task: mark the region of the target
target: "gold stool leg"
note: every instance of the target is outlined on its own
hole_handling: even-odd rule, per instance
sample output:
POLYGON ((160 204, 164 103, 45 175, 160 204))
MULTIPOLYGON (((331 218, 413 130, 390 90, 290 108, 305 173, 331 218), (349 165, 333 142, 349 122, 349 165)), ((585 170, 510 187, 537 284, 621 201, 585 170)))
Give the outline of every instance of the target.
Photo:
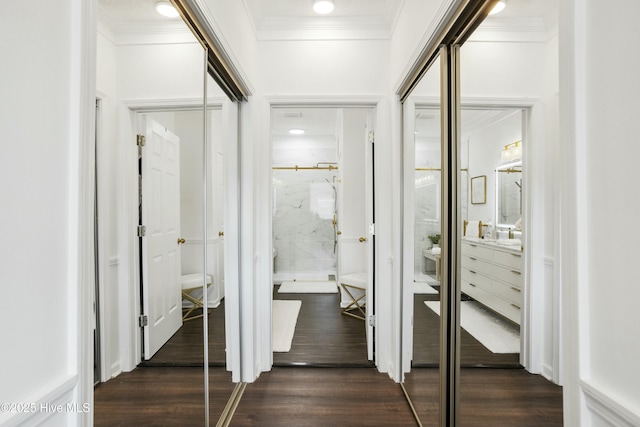
POLYGON ((366 313, 364 310, 366 303, 361 303, 361 300, 365 298, 366 294, 366 289, 357 286, 341 284, 342 289, 348 294, 352 301, 349 305, 342 310, 342 314, 346 315, 365 321, 366 319, 366 313), (350 288, 359 290, 364 292, 359 298, 355 298, 349 289, 350 288), (360 314, 357 313, 358 310, 360 314))

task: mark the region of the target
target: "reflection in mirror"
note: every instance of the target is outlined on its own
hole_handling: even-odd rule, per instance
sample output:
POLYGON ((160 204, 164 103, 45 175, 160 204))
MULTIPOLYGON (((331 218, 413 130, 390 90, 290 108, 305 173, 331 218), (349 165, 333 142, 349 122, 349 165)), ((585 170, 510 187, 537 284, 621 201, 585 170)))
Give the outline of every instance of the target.
MULTIPOLYGON (((462 109, 461 138, 461 149, 466 155, 463 160, 470 178, 460 177, 471 182, 471 191, 466 202, 466 215, 462 217, 460 226, 463 231, 461 246, 461 367, 490 366, 519 367, 520 339, 520 314, 515 305, 521 304, 521 290, 522 268, 515 265, 503 265, 498 261, 514 252, 515 248, 497 243, 494 236, 496 232, 500 235, 500 228, 496 226, 496 208, 500 203, 496 188, 502 174, 494 172, 501 166, 505 147, 512 142, 523 138, 523 110, 519 108, 478 107, 462 109), (507 273, 518 277, 511 278, 507 273)), ((514 253, 518 258, 522 259, 520 253, 514 253)))
MULTIPOLYGON (((534 259, 543 255, 528 252, 541 244, 540 237, 527 233, 528 224, 545 219, 532 214, 544 201, 532 202, 535 194, 543 194, 543 189, 531 190, 526 179, 531 169, 543 170, 543 156, 530 154, 544 152, 545 131, 557 125, 557 117, 544 111, 557 111, 557 28, 557 2, 513 0, 509 2, 502 13, 489 16, 459 49, 461 102, 460 148, 467 151, 467 164, 469 178, 486 176, 486 199, 469 202, 466 217, 460 219, 459 230, 468 230, 458 243, 460 250, 461 303, 460 308, 461 420, 476 419, 481 412, 469 396, 476 391, 477 383, 482 382, 482 394, 489 388, 497 391, 509 389, 508 399, 485 400, 486 415, 495 425, 524 424, 511 416, 503 418, 499 411, 506 406, 513 410, 528 408, 536 398, 535 384, 555 392, 554 386, 543 378, 523 371, 541 372, 534 359, 544 357, 540 345, 553 339, 548 316, 545 320, 545 308, 536 304, 543 299, 545 282, 534 259), (527 30, 527 35, 511 31, 515 26, 527 30), (535 246, 529 239, 538 239, 535 246)), ((547 425, 562 425, 561 401, 556 399, 552 405, 559 418, 538 422, 547 425)), ((535 229, 544 229, 544 224, 537 222, 535 229)))
POLYGON ((209 402, 212 421, 218 419, 233 388, 230 377, 224 368, 224 321, 218 321, 224 287, 218 261, 222 254, 215 248, 220 224, 212 219, 217 215, 214 204, 222 205, 223 182, 213 170, 223 159, 207 158, 208 176, 204 179, 204 153, 219 153, 223 93, 213 81, 209 85, 208 98, 219 100, 205 112, 205 51, 180 18, 170 19, 157 15, 152 3, 147 11, 140 2, 99 0, 98 16, 97 89, 102 99, 99 120, 104 130, 98 141, 97 165, 104 170, 110 193, 97 196, 105 198, 106 235, 109 240, 110 259, 131 259, 133 263, 114 264, 107 276, 113 282, 106 286, 101 302, 105 320, 100 331, 102 346, 100 357, 102 383, 95 390, 95 425, 204 425, 209 402), (127 247, 129 232, 121 236, 119 232, 129 227, 145 226, 144 232, 127 247), (136 304, 120 304, 127 294, 139 296, 142 316, 138 327, 136 304), (216 332, 220 323, 222 334, 209 337, 210 347, 205 349, 204 320, 208 311, 208 329, 216 332), (216 374, 209 371, 209 385, 205 381, 205 361, 211 351, 210 365, 218 366, 216 374), (144 392, 150 387, 163 391, 161 398, 144 392), (181 410, 170 404, 181 398, 186 403, 181 410), (203 290, 206 286, 208 310, 203 312, 203 290), (206 383, 215 391, 205 402, 206 383), (128 354, 137 355, 142 361, 124 359, 128 354), (205 200, 210 214, 204 222, 205 200), (143 136, 135 147, 136 134, 143 136), (210 132, 205 140, 205 123, 210 132), (205 241, 208 245, 205 269, 205 241), (131 322, 133 330, 125 330, 131 322))
POLYGON ((404 280, 403 365, 405 376, 403 385, 415 409, 416 415, 424 425, 438 425, 439 389, 440 319, 438 314, 440 309, 440 251, 442 198, 441 189, 441 133, 440 90, 440 61, 436 60, 403 105, 405 145, 405 182, 409 183, 405 189, 405 229, 405 241, 412 242, 413 250, 410 254, 405 249, 405 256, 412 259, 412 267, 404 280))

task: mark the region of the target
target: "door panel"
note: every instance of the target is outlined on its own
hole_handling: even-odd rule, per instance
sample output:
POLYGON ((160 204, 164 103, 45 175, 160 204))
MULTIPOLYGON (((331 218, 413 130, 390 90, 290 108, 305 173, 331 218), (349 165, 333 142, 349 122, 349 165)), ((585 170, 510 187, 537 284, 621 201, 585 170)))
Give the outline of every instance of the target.
POLYGON ((142 239, 142 291, 143 315, 147 315, 147 324, 143 327, 144 347, 144 359, 148 361, 182 325, 180 274, 180 253, 178 242, 180 227, 180 141, 177 136, 166 130, 164 126, 148 118, 143 118, 141 126, 147 141, 141 150, 142 195, 141 216, 142 223, 147 229, 142 239))

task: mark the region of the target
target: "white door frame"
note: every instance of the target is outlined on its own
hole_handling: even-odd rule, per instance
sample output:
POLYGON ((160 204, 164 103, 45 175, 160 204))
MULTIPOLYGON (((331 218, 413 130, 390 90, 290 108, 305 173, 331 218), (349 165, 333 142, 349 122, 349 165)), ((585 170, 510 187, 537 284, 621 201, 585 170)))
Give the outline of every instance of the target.
MULTIPOLYGON (((252 317, 243 318, 243 328, 247 323, 258 326, 254 329, 242 331, 247 334, 245 338, 255 343, 251 354, 252 360, 245 360, 248 367, 253 368, 253 372, 246 373, 256 379, 260 372, 270 370, 273 363, 273 356, 271 344, 271 311, 273 271, 272 218, 272 168, 271 113, 272 108, 299 107, 371 108, 374 112, 374 124, 379 127, 381 123, 388 123, 383 116, 387 111, 380 96, 302 96, 269 96, 258 102, 259 114, 262 118, 256 139, 258 146, 254 147, 252 159, 242 159, 252 166, 253 177, 249 177, 256 187, 254 191, 257 195, 255 203, 254 251, 250 268, 255 282, 252 302, 243 297, 243 311, 247 312, 251 306, 252 317)), ((385 342, 391 341, 392 328, 391 321, 379 321, 392 317, 391 299, 377 298, 375 310, 378 316, 378 324, 375 330, 375 342, 376 365, 381 372, 389 372, 393 363, 386 359, 380 360, 378 348, 385 342), (380 339, 381 333, 385 338, 380 339)), ((382 265, 380 251, 376 249, 375 267, 377 271, 382 265)), ((388 129, 381 130, 376 128, 377 139, 390 133, 388 129)), ((381 353, 392 358, 389 351, 381 353)), ((377 288, 375 294, 381 296, 377 288)), ((377 277, 379 271, 373 272, 377 277)), ((377 285, 380 280, 374 280, 377 285)))
MULTIPOLYGON (((202 98, 183 98, 181 99, 157 99, 126 101, 120 103, 117 113, 118 128, 116 138, 120 146, 116 161, 121 166, 122 173, 117 184, 118 204, 124 207, 117 212, 119 227, 117 231, 118 239, 121 243, 119 252, 123 254, 121 260, 117 260, 121 265, 118 279, 118 300, 110 302, 117 307, 108 306, 104 298, 100 299, 102 317, 106 313, 119 313, 118 330, 118 362, 108 359, 111 349, 105 345, 100 348, 104 382, 114 375, 109 366, 119 364, 118 371, 131 371, 140 363, 142 356, 142 338, 138 321, 140 314, 140 287, 139 240, 135 233, 138 222, 138 154, 135 142, 137 131, 137 114, 151 112, 202 109, 202 98)), ((226 304, 226 336, 238 334, 239 328, 237 324, 239 305, 232 303, 234 292, 225 292, 226 304)), ((231 158, 225 160, 226 175, 237 173, 232 152, 236 150, 237 130, 234 126, 227 138, 227 152, 231 152, 231 158)), ((235 342, 227 338, 227 366, 236 375, 239 353, 233 350, 235 342)), ((237 212, 230 214, 226 213, 225 228, 232 232, 226 232, 225 246, 233 240, 227 237, 237 235, 233 230, 238 228, 237 212)), ((237 251, 225 250, 225 271, 230 274, 237 270, 238 260, 237 251)), ((224 107, 227 103, 233 104, 225 98, 216 98, 208 99, 208 106, 223 106, 223 116, 233 120, 237 119, 237 114, 224 107)), ((101 265, 107 265, 109 261, 104 250, 99 255, 101 265)), ((99 215, 106 213, 106 207, 103 202, 99 207, 99 215)), ((231 188, 227 188, 226 202, 230 201, 231 188)), ((98 163, 104 165, 104 159, 98 154, 98 163)), ((227 287, 231 281, 225 280, 227 287)), ((103 329, 103 335, 107 332, 103 329)))
MULTIPOLYGON (((544 182, 539 182, 543 174, 545 145, 543 107, 541 100, 529 98, 524 99, 512 98, 466 98, 461 101, 462 107, 487 108, 509 108, 526 110, 523 138, 538 141, 534 144, 524 144, 524 180, 528 183, 523 190, 523 200, 524 206, 523 219, 528 226, 524 229, 525 236, 524 261, 525 276, 523 317, 520 362, 529 372, 542 374, 550 379, 557 379, 560 369, 558 352, 560 348, 559 337, 559 291, 553 286, 554 294, 551 298, 555 302, 552 307, 546 307, 544 300, 544 289, 539 285, 533 287, 532 283, 544 284, 545 280, 553 280, 553 260, 549 261, 544 255, 544 232, 534 229, 535 225, 544 223, 544 182), (543 353, 545 346, 551 344, 554 355, 554 366, 543 366, 543 353), (544 337, 544 320, 546 316, 551 316, 553 323, 551 339, 544 337)), ((413 309, 412 280, 404 276, 404 290, 403 301, 411 306, 410 310, 404 309, 403 328, 403 338, 406 344, 411 342, 411 348, 403 349, 403 369, 407 373, 412 354, 412 321, 413 309)), ((413 180, 414 156, 414 146, 405 140, 404 154, 405 184, 405 208, 414 206, 413 180)), ((404 237, 404 267, 413 273, 414 250, 413 245, 413 211, 405 212, 404 237)), ((412 102, 414 110, 417 106, 432 106, 439 109, 439 98, 427 96, 414 96, 405 102, 412 102)), ((406 124, 410 124, 413 120, 405 118, 406 124)))

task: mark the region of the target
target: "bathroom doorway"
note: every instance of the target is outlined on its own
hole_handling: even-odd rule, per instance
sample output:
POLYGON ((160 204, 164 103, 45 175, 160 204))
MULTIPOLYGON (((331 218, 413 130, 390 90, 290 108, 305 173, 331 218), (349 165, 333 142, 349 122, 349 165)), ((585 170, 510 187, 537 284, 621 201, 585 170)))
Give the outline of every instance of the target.
POLYGON ((371 366, 372 346, 368 338, 373 336, 365 319, 373 313, 373 259, 374 235, 369 232, 373 220, 372 168, 373 108, 317 107, 276 107, 271 112, 272 171, 273 323, 273 365, 356 366, 371 366), (294 327, 283 333, 280 325, 292 323, 294 327))

